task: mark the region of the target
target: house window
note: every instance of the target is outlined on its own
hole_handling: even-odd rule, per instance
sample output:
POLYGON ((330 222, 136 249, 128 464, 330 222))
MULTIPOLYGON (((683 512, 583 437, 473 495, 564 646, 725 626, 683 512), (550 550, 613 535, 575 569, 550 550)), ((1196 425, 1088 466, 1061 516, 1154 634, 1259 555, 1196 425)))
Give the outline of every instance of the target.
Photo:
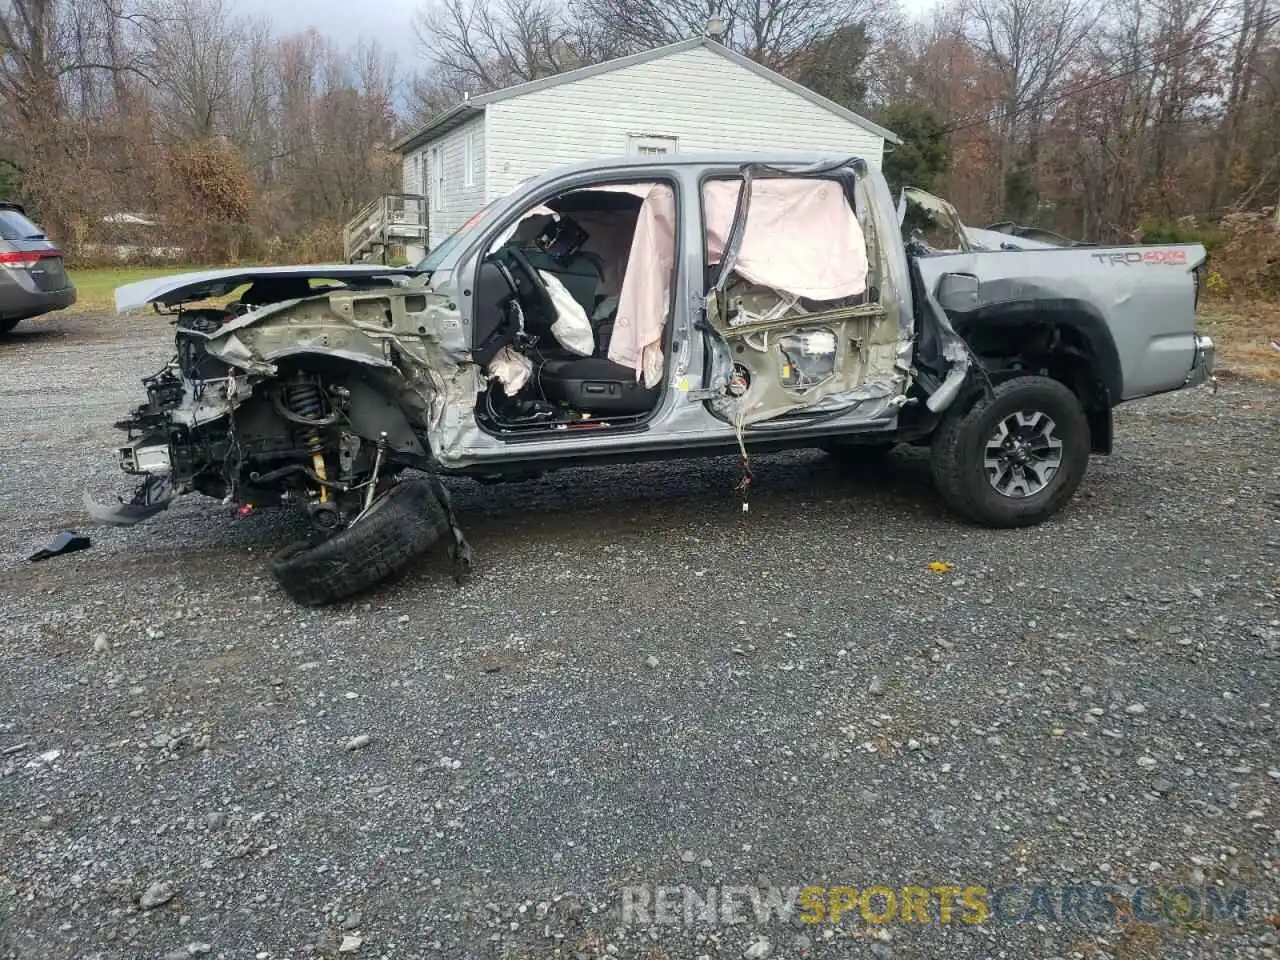
POLYGON ((469 131, 464 138, 464 185, 469 188, 476 185, 476 139, 477 135, 475 131, 469 131))
POLYGON ((444 163, 444 157, 439 147, 432 147, 430 153, 432 179, 431 184, 431 207, 436 210, 444 209, 444 188, 445 184, 444 163))
POLYGON ((677 137, 648 135, 633 135, 628 136, 628 152, 632 155, 662 155, 677 152, 678 148, 678 141, 677 137))

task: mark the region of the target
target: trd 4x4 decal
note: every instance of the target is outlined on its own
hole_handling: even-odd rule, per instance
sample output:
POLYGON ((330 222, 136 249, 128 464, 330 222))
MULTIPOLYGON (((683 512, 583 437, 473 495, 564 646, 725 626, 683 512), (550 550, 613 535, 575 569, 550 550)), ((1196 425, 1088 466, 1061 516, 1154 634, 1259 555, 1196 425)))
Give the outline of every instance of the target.
POLYGON ((1179 249, 1131 251, 1124 252, 1095 253, 1090 256, 1104 264, 1116 265, 1143 264, 1171 264, 1184 265, 1188 262, 1186 250, 1179 249))

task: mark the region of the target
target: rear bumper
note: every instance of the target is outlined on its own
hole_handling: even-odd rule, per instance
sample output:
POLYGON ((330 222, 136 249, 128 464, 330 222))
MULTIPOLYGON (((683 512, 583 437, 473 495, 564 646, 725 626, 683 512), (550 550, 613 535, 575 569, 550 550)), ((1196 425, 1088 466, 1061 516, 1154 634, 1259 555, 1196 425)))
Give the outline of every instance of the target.
POLYGON ((1215 346, 1211 338, 1204 336, 1196 336, 1195 351, 1191 368, 1187 376, 1184 386, 1195 386, 1214 380, 1213 374, 1215 358, 1215 346))
POLYGON ((67 307, 75 303, 77 298, 76 288, 71 283, 60 290, 46 291, 38 289, 27 277, 19 278, 14 276, 18 271, 0 269, 0 320, 24 319, 67 307))

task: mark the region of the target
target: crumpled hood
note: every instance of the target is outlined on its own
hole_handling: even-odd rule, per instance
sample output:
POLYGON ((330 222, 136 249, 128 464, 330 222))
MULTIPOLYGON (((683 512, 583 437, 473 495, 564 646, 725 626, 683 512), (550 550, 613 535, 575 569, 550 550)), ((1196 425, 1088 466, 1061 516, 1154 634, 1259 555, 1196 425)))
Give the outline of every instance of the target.
POLYGON ((1060 245, 992 230, 962 225, 964 232, 972 247, 979 250, 1044 250, 1063 249, 1060 245))
POLYGON ((122 313, 143 308, 152 303, 168 306, 226 295, 242 285, 261 280, 285 278, 297 280, 327 279, 349 282, 389 276, 415 276, 420 272, 412 268, 365 264, 323 264, 270 267, 236 267, 206 270, 149 279, 121 286, 115 290, 115 310, 122 313))

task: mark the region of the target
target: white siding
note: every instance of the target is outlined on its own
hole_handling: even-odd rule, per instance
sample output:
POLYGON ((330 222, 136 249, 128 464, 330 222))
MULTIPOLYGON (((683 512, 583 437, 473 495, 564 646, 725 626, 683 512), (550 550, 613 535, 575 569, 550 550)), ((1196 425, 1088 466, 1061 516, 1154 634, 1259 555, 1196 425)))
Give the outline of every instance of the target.
POLYGON ((626 155, 633 137, 676 137, 680 150, 827 150, 861 156, 877 166, 882 159, 883 140, 876 134, 805 99, 707 49, 697 48, 488 105, 488 197, 504 194, 522 180, 557 165, 598 157, 626 155))
POLYGON ((484 116, 478 116, 438 139, 430 141, 404 157, 402 177, 405 192, 421 193, 429 198, 428 222, 431 246, 435 246, 455 230, 485 203, 485 163, 486 150, 484 116), (437 175, 430 163, 432 149, 438 149, 443 162, 444 179, 439 206, 435 205, 436 196, 431 180, 437 175), (467 184, 466 162, 469 157, 472 163, 472 185, 467 184), (426 180, 421 174, 425 170, 426 180))
POLYGON ((402 157, 402 192, 413 194, 425 194, 425 187, 420 174, 420 166, 426 154, 424 148, 420 148, 402 157))

